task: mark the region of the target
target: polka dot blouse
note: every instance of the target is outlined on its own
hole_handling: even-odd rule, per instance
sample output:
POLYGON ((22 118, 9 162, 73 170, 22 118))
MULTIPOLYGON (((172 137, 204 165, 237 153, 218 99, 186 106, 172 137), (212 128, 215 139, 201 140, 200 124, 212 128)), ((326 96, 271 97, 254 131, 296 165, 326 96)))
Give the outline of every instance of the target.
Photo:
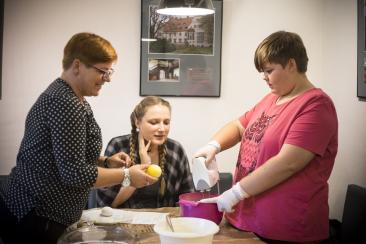
POLYGON ((27 115, 24 136, 17 157, 17 164, 11 171, 6 200, 9 210, 20 219, 33 209, 37 215, 45 217, 62 224, 69 225, 79 220, 87 201, 89 190, 96 180, 97 176, 97 160, 100 154, 102 146, 101 131, 94 118, 91 108, 87 101, 81 103, 69 85, 63 79, 57 79, 42 93, 27 115))

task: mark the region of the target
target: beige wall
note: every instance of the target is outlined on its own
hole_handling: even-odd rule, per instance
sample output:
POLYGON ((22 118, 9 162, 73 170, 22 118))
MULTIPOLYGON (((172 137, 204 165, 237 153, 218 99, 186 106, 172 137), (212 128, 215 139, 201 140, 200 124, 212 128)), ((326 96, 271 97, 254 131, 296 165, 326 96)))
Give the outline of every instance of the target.
MULTIPOLYGON (((190 158, 196 149, 205 144, 219 127, 240 115, 269 91, 253 66, 253 53, 259 42, 270 33, 282 29, 299 33, 303 37, 310 59, 308 76, 315 85, 323 88, 334 100, 338 113, 340 125, 339 132, 339 152, 330 182, 331 218, 341 218, 347 184, 354 183, 366 186, 366 103, 358 101, 356 94, 356 0, 224 0, 224 9, 222 47, 222 82, 220 98, 167 98, 173 106, 171 137, 182 142, 190 158)), ((32 104, 49 83, 61 73, 61 62, 63 46, 75 32, 92 31, 109 39, 116 48, 120 57, 111 83, 105 85, 99 97, 88 99, 92 105, 95 116, 102 129, 104 147, 112 137, 130 132, 129 115, 134 105, 141 99, 139 95, 140 21, 140 0, 111 0, 107 1, 89 0, 49 0, 5 0, 4 46, 3 51, 3 93, 0 105, 0 174, 7 174, 14 165, 24 129, 25 117, 32 104)), ((218 159, 221 171, 232 171, 235 164, 238 147, 219 154, 218 159)))

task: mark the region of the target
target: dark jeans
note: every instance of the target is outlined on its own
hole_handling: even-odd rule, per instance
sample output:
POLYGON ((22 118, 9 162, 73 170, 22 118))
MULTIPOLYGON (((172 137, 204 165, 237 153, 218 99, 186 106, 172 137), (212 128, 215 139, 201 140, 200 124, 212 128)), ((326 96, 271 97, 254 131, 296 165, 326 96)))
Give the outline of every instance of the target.
POLYGON ((8 209, 5 205, 4 201, 0 197, 0 236, 5 244, 22 243, 43 243, 48 244, 57 243, 57 239, 63 234, 67 227, 63 225, 48 219, 48 218, 37 216, 34 211, 29 212, 28 214, 19 221, 17 219, 8 209))

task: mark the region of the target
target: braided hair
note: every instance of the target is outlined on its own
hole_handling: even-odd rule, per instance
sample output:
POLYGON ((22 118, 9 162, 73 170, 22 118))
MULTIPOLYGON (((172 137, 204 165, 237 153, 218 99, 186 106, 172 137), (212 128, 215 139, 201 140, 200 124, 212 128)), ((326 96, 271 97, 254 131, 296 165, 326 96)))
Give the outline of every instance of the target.
MULTIPOLYGON (((138 143, 138 133, 136 125, 136 121, 140 121, 146 113, 149 107, 156 105, 161 105, 166 106, 171 111, 171 107, 169 102, 157 96, 147 96, 138 104, 136 106, 130 116, 131 130, 131 136, 129 141, 130 149, 130 157, 133 165, 135 164, 137 159, 137 154, 136 150, 138 143)), ((158 163, 162 170, 162 177, 160 183, 159 194, 161 198, 165 195, 166 185, 165 178, 166 178, 165 174, 166 152, 167 154, 166 146, 166 142, 163 144, 158 146, 159 163, 158 163)))

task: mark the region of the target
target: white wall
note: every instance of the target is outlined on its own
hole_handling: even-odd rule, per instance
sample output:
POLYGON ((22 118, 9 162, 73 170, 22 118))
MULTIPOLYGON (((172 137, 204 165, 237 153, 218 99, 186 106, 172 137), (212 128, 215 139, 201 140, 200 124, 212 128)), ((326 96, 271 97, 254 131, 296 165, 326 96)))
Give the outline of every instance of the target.
POLYGON ((348 184, 358 184, 366 188, 366 102, 359 101, 356 96, 357 64, 357 5, 355 0, 350 1, 338 0, 327 0, 323 14, 324 15, 323 42, 323 70, 324 88, 333 99, 337 109, 339 124, 339 150, 333 172, 330 179, 330 197, 329 202, 333 216, 339 217, 343 209, 346 186, 348 184))
MULTIPOLYGON (((189 158, 197 149, 208 141, 213 133, 225 123, 239 116, 269 91, 255 69, 253 63, 253 54, 256 47, 261 40, 272 32, 282 29, 299 33, 303 39, 310 57, 308 76, 315 85, 321 87, 333 98, 338 112, 340 128, 339 135, 339 152, 330 182, 330 195, 331 217, 341 219, 345 193, 347 184, 352 183, 366 186, 366 151, 364 147, 366 143, 366 103, 358 101, 356 94, 356 0, 278 0, 274 1, 262 0, 224 0, 222 52, 222 82, 220 98, 167 98, 173 106, 171 137, 180 141, 185 147, 189 158)), ((135 104, 140 100, 139 93, 140 21, 140 0, 111 0, 107 1, 89 0, 5 0, 5 9, 2 88, 3 92, 0 104, 0 174, 7 174, 15 164, 16 156, 23 134, 26 114, 38 96, 61 72, 62 50, 69 38, 76 32, 91 31, 109 39, 118 51, 119 59, 112 82, 104 86, 100 96, 96 98, 89 98, 96 118, 102 128, 104 147, 113 136, 129 133, 129 115, 135 104)), ((232 171, 236 161, 238 146, 220 154, 218 158, 221 171, 232 171)))

